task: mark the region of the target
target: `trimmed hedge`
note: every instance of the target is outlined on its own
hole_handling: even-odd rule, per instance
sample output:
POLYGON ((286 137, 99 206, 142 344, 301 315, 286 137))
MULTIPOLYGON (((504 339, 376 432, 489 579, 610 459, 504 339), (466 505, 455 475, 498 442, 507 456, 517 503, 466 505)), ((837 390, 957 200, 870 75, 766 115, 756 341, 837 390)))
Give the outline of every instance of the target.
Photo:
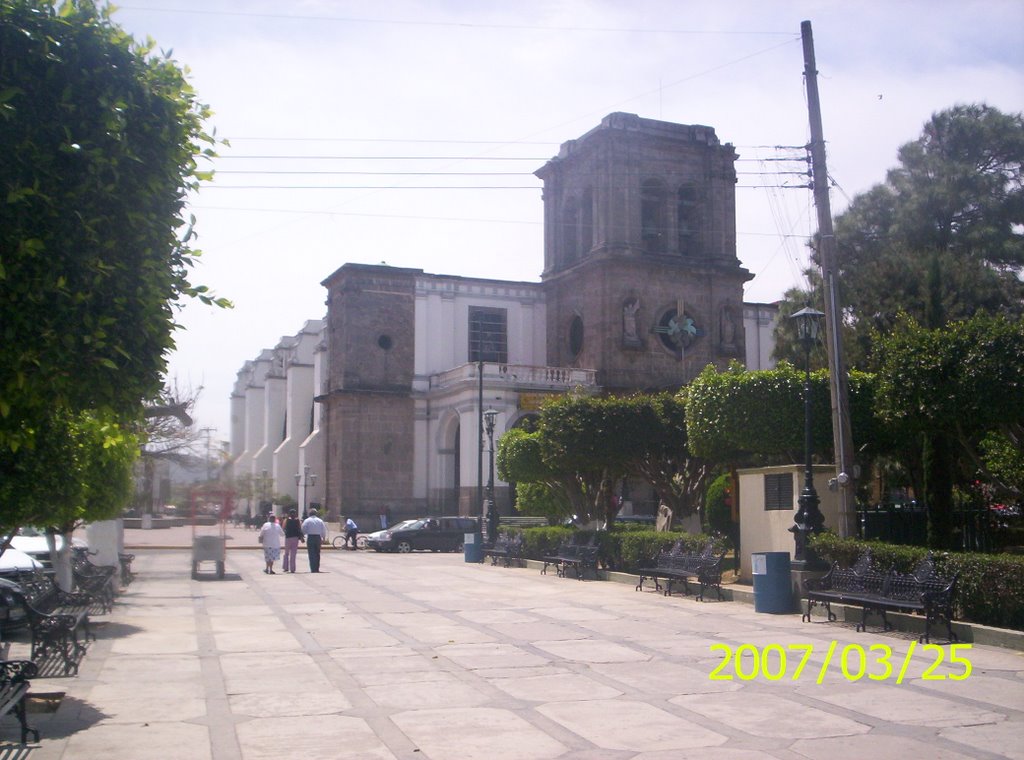
MULTIPOLYGON (((1017 630, 1024 630, 1024 557, 1010 554, 996 554, 932 552, 938 574, 950 577, 959 572, 959 578, 955 602, 957 618, 965 621, 1017 630)), ((908 572, 929 553, 926 548, 895 545, 880 542, 841 538, 831 533, 822 533, 812 538, 812 546, 819 556, 830 562, 837 561, 844 566, 850 566, 863 551, 870 549, 873 557, 873 565, 882 570, 894 567, 898 572, 908 572)))
MULTIPOLYGON (((650 561, 659 551, 670 547, 680 539, 688 550, 701 550, 708 540, 713 540, 717 550, 725 550, 728 546, 727 540, 721 537, 679 532, 662 532, 631 526, 620 526, 608 531, 597 531, 600 565, 606 569, 629 572, 650 561)), ((546 554, 551 554, 564 542, 569 540, 574 533, 580 532, 585 539, 595 531, 580 531, 567 527, 537 527, 522 529, 511 528, 501 529, 507 532, 521 532, 523 536, 523 554, 525 558, 539 560, 546 554)))

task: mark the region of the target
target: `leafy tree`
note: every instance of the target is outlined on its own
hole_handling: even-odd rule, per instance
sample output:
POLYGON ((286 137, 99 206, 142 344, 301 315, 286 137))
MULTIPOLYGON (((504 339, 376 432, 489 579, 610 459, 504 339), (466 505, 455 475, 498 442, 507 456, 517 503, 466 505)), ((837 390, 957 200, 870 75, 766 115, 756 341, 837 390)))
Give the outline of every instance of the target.
MULTIPOLYGON (((686 401, 686 415, 690 446, 697 455, 719 464, 763 463, 767 464, 801 462, 804 458, 804 410, 803 395, 804 373, 783 362, 776 369, 747 372, 738 364, 721 373, 710 365, 689 386, 686 401)), ((812 395, 813 451, 820 456, 830 457, 832 448, 831 421, 827 372, 812 372, 812 395)))
POLYGON ((1024 183, 1024 116, 1004 113, 984 105, 960 105, 934 115, 924 127, 921 137, 899 148, 899 165, 888 172, 886 182, 857 197, 836 221, 842 302, 849 310, 860 341, 869 342, 871 328, 883 333, 895 326, 899 312, 906 312, 928 327, 937 328, 947 321, 964 319, 979 311, 1018 314, 1024 309, 1024 289, 1019 276, 1024 264, 1024 183))
POLYGON ((729 534, 732 528, 732 510, 730 502, 732 478, 730 473, 722 473, 709 484, 706 497, 706 525, 713 532, 725 535, 729 534))
MULTIPOLYGON (((134 435, 126 431, 109 415, 87 412, 76 414, 59 410, 43 419, 41 427, 33 432, 37 442, 33 449, 22 447, 0 458, 0 502, 6 506, 0 514, 0 528, 5 536, 12 535, 21 525, 34 525, 47 528, 47 533, 68 535, 81 521, 108 519, 117 515, 130 500, 133 488, 132 469, 139 450, 139 442, 134 435)), ((64 588, 70 588, 70 568, 66 554, 55 555, 58 578, 64 588)))
POLYGON ((500 437, 496 454, 497 473, 504 481, 516 483, 517 502, 522 510, 530 514, 540 514, 558 520, 589 512, 589 507, 577 483, 573 473, 559 470, 549 465, 542 455, 541 433, 528 431, 522 428, 513 428, 500 437))
POLYGON ((696 456, 690 451, 685 408, 687 389, 683 388, 678 394, 637 395, 613 400, 635 419, 631 423, 633 439, 627 465, 630 472, 651 484, 661 501, 671 508, 676 519, 684 518, 698 512, 703 506, 705 492, 711 468, 708 460, 696 456))
POLYGON ((175 62, 165 55, 154 55, 152 41, 142 46, 110 21, 109 10, 89 0, 67 0, 57 10, 49 0, 4 0, 0 10, 0 224, 0 451, 39 444, 34 435, 53 408, 109 410, 123 420, 139 416, 143 399, 157 395, 176 327, 172 305, 185 296, 228 305, 189 281, 189 270, 199 253, 191 248, 192 230, 182 220, 186 197, 208 174, 197 170, 196 156, 212 156, 213 140, 201 127, 208 114, 175 62))
MULTIPOLYGON (((772 370, 746 372, 738 364, 721 373, 710 366, 687 387, 686 414, 690 450, 713 465, 729 467, 801 463, 805 462, 803 385, 805 373, 784 362, 772 370)), ((866 470, 879 458, 900 455, 914 438, 906 429, 889 424, 875 414, 876 379, 874 375, 851 371, 849 378, 851 426, 860 463, 866 470)), ((829 388, 827 370, 811 373, 812 423, 812 456, 819 461, 833 461, 829 388)))
POLYGON ((985 436, 980 443, 980 449, 986 469, 1002 491, 1018 501, 1024 499, 1024 442, 1008 433, 995 431, 985 436))
MULTIPOLYGON (((994 108, 978 104, 955 106, 931 116, 918 139, 901 146, 898 155, 899 164, 888 172, 885 182, 854 198, 848 209, 835 219, 840 296, 845 312, 844 343, 848 365, 870 369, 874 333, 884 334, 894 327, 900 313, 907 313, 926 327, 937 328, 949 321, 964 320, 979 311, 1017 315, 1024 313, 1024 284, 1020 278, 1024 262, 1024 117, 1019 113, 1005 114, 994 108)), ((778 321, 776 356, 800 365, 803 361, 788 338, 789 323, 783 318, 778 321)), ((790 313, 808 303, 808 292, 796 290, 786 294, 781 313, 790 313)), ((822 309, 820 273, 816 268, 808 271, 815 306, 822 309)))
POLYGON ((547 402, 542 408, 539 427, 541 455, 548 467, 568 478, 573 487, 573 505, 581 509, 575 513, 582 522, 598 520, 608 524, 612 524, 620 506, 613 498, 613 485, 627 475, 636 444, 643 436, 644 419, 617 398, 567 394, 547 402))
POLYGON ((543 406, 537 433, 514 429, 500 438, 497 458, 498 472, 503 479, 517 483, 517 495, 533 513, 557 517, 575 514, 583 522, 597 519, 612 525, 619 507, 611 487, 628 474, 646 480, 678 517, 691 515, 701 507, 708 470, 707 463, 688 452, 684 397, 664 394, 623 397, 564 396, 543 406))
POLYGON ((1024 441, 1024 321, 981 315, 937 329, 927 329, 905 316, 892 333, 877 338, 879 368, 878 411, 886 421, 920 437, 924 496, 929 512, 929 542, 934 548, 949 548, 953 534, 952 515, 954 486, 968 484, 978 470, 986 470, 984 442, 995 432, 1019 449, 1024 441))

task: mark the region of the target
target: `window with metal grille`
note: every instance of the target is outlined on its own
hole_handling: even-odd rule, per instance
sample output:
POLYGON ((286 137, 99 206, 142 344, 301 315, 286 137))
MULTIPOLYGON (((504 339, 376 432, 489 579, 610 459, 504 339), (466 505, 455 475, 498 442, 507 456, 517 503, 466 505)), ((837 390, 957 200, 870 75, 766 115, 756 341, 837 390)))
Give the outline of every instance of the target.
POLYGON ((469 361, 474 362, 480 361, 502 363, 507 363, 507 310, 503 309, 480 307, 469 307, 469 361))
POLYGON ((793 479, 792 474, 778 474, 776 475, 765 475, 764 484, 765 510, 793 510, 793 479))

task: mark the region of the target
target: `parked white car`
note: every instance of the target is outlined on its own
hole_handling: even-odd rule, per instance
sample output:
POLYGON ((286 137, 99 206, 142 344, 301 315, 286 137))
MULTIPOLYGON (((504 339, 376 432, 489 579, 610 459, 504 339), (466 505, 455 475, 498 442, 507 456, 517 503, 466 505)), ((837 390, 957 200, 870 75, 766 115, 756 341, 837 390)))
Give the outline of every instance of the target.
MULTIPOLYGON (((22 528, 20 534, 13 537, 10 544, 12 548, 24 553, 40 562, 46 567, 51 567, 49 546, 47 536, 43 533, 33 528, 22 528)), ((87 548, 87 544, 84 540, 72 537, 72 546, 87 548)), ((64 539, 59 535, 54 537, 57 551, 62 550, 64 539)))

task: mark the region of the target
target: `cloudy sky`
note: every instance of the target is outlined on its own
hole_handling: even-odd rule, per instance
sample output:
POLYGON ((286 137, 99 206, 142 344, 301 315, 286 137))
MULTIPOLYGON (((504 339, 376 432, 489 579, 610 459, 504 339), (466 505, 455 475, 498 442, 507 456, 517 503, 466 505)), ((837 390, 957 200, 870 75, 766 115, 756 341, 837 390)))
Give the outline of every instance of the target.
POLYGON ((191 304, 184 309, 170 373, 182 386, 202 387, 197 421, 229 437, 229 394, 241 364, 325 313, 322 280, 345 262, 385 263, 436 273, 538 281, 543 263, 541 184, 532 174, 568 140, 580 136, 613 111, 711 127, 740 154, 737 200, 738 256, 754 277, 746 287, 745 300, 768 303, 802 280, 806 239, 815 229, 813 203, 798 161, 809 136, 799 24, 812 21, 834 212, 884 177, 900 144, 916 138, 931 113, 961 102, 984 102, 1010 112, 1024 108, 1024 4, 1018 0, 742 1, 640 0, 409 0, 299 0, 289 3, 254 0, 126 0, 113 19, 140 40, 148 36, 190 70, 193 87, 215 113, 210 127, 231 144, 220 148, 216 178, 192 202, 203 257, 193 279, 236 303, 228 312, 191 304))

